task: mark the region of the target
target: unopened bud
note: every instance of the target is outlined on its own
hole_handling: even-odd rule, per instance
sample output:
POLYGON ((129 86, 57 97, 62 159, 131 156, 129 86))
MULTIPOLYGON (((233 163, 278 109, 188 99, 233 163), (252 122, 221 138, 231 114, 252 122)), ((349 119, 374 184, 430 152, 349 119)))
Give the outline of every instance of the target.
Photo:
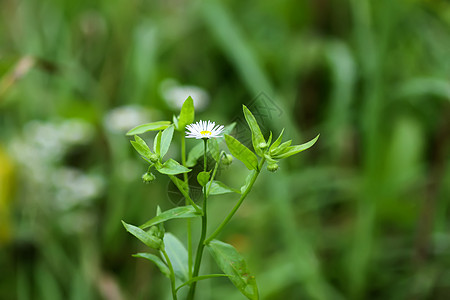
POLYGON ((225 165, 230 165, 232 163, 233 159, 232 155, 228 154, 224 154, 222 157, 222 163, 225 165))
POLYGON ((148 158, 149 158, 149 159, 152 163, 156 163, 158 160, 158 155, 157 155, 153 153, 151 153, 148 158))
POLYGON ((144 183, 149 183, 154 180, 155 180, 156 177, 151 172, 147 172, 142 175, 142 179, 144 183))
POLYGON ((267 167, 267 170, 271 172, 275 172, 277 171, 279 167, 278 164, 274 163, 273 164, 269 164, 267 167))
POLYGON ((258 144, 258 148, 263 149, 261 150, 265 150, 268 146, 268 144, 264 142, 262 142, 258 144))

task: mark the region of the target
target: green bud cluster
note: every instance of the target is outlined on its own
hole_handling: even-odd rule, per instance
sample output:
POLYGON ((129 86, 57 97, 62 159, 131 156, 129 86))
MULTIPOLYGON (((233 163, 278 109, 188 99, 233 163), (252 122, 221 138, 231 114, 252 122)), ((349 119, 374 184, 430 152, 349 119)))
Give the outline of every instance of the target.
POLYGON ((263 150, 267 149, 268 145, 267 143, 263 142, 262 142, 258 144, 258 148, 262 150, 263 150))
POLYGON ((267 170, 271 172, 275 172, 277 171, 279 167, 278 164, 274 163, 272 164, 268 164, 267 169, 267 170))
POLYGON ((155 175, 150 172, 147 172, 142 175, 142 179, 144 183, 149 183, 156 179, 155 175))
POLYGON ((224 154, 222 157, 222 163, 225 165, 230 165, 232 163, 233 159, 232 155, 228 154, 224 154))
POLYGON ((152 153, 148 156, 149 160, 153 163, 156 163, 157 162, 159 158, 157 154, 153 153, 152 153))

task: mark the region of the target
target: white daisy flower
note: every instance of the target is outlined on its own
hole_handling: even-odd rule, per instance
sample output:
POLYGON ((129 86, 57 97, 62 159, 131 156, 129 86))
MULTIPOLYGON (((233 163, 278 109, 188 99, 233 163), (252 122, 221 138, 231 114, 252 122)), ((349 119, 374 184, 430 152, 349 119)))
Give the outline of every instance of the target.
POLYGON ((186 132, 186 138, 194 138, 198 139, 222 137, 220 135, 224 129, 224 125, 215 125, 215 122, 212 122, 208 120, 208 122, 204 121, 200 121, 186 126, 187 131, 186 132))

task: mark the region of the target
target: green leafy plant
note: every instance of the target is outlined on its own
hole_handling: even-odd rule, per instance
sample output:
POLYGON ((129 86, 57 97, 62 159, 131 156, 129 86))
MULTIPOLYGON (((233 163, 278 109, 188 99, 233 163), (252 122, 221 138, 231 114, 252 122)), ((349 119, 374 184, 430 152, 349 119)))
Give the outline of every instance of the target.
POLYGON ((169 177, 185 198, 185 205, 162 212, 158 206, 155 217, 137 227, 122 221, 126 230, 150 248, 154 249, 158 255, 150 253, 138 253, 133 256, 147 259, 155 263, 162 273, 170 279, 173 299, 177 299, 177 293, 180 288, 190 286, 186 299, 194 299, 197 281, 225 276, 249 299, 259 299, 259 294, 255 278, 249 270, 245 261, 233 246, 216 239, 237 211, 251 190, 266 162, 268 171, 275 172, 278 168, 278 161, 310 148, 317 140, 319 136, 304 144, 291 146, 292 141, 282 142, 284 129, 272 144, 272 133, 265 139, 255 118, 247 107, 243 105, 243 112, 252 134, 253 151, 248 148, 229 134, 234 125, 226 127, 217 125, 213 122, 202 121, 194 123, 194 107, 192 98, 188 97, 183 105, 179 116, 173 118, 173 122, 163 121, 140 125, 131 130, 126 134, 134 136, 133 147, 149 165, 148 170, 142 177, 144 182, 154 181, 153 169, 169 177), (240 195, 238 201, 218 227, 207 237, 208 215, 207 206, 210 196, 225 193, 240 195), (220 164, 230 164, 233 156, 245 164, 250 173, 240 189, 232 188, 215 179, 220 164), (189 197, 189 184, 187 174, 203 155, 203 171, 197 175, 197 180, 203 191, 203 202, 200 207, 189 197), (165 232, 164 223, 173 219, 187 219, 188 242, 187 249, 174 235, 165 232), (200 275, 199 272, 205 247, 225 274, 214 274, 200 275), (164 157, 170 147, 175 131, 179 132, 181 140, 181 163, 170 158, 165 161, 164 157), (194 258, 190 218, 201 218, 200 236, 194 258), (152 151, 145 141, 137 135, 149 131, 158 131, 154 139, 152 151), (185 137, 199 139, 203 142, 195 146, 186 157, 185 137), (225 142, 231 155, 220 149, 217 139, 222 138, 224 133, 225 142), (208 170, 207 163, 208 152, 213 158, 216 164, 212 170, 208 170), (176 176, 183 173, 183 180, 176 176), (183 133, 187 128, 187 136, 183 133))

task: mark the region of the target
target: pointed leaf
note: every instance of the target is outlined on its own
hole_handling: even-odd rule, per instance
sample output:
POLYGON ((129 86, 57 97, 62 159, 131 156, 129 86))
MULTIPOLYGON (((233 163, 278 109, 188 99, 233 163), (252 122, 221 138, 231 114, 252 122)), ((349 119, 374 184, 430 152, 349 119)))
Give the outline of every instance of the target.
POLYGON ((173 123, 176 129, 178 130, 178 117, 175 115, 173 115, 173 123))
POLYGON ((252 134, 252 142, 255 152, 256 152, 260 155, 264 154, 263 153, 260 149, 258 145, 262 143, 265 143, 265 140, 258 124, 255 118, 248 108, 244 105, 243 106, 243 110, 245 118, 251 130, 252 134))
POLYGON ((212 240, 207 246, 214 259, 220 268, 225 274, 230 275, 229 279, 241 292, 244 295, 249 299, 258 299, 259 297, 255 277, 251 275, 243 258, 236 250, 233 246, 217 240, 212 240))
POLYGON ((269 137, 267 141, 267 145, 271 145, 270 144, 272 141, 273 135, 271 130, 269 136, 269 137))
POLYGON ((163 212, 156 216, 138 228, 145 229, 152 226, 172 219, 183 218, 191 218, 201 216, 196 211, 194 207, 190 206, 184 206, 180 207, 176 207, 172 209, 163 212))
POLYGON ((180 179, 175 176, 171 177, 171 179, 178 189, 182 189, 187 193, 189 191, 189 187, 187 183, 183 180, 180 179))
POLYGON ((162 166, 155 166, 158 171, 163 174, 172 175, 176 175, 178 174, 190 172, 191 170, 183 166, 176 161, 172 159, 168 159, 162 166))
POLYGON ((173 135, 174 130, 174 126, 171 125, 162 132, 161 139, 160 156, 163 157, 167 152, 171 143, 173 135))
POLYGON ((184 131, 186 126, 186 125, 190 124, 194 122, 195 115, 193 99, 192 99, 190 95, 185 101, 181 109, 180 115, 178 119, 178 125, 177 130, 180 131, 184 131))
POLYGON ((127 136, 141 134, 150 131, 154 131, 163 130, 169 126, 170 125, 170 121, 160 121, 156 122, 150 123, 140 125, 132 129, 126 133, 127 136))
POLYGON ((303 151, 306 150, 314 145, 318 139, 320 135, 317 135, 314 139, 306 143, 300 145, 292 146, 287 148, 282 152, 281 153, 276 155, 271 157, 278 158, 286 158, 293 155, 303 151))
POLYGON ((223 274, 211 274, 207 275, 203 275, 195 277, 194 277, 176 288, 176 292, 177 291, 181 288, 187 285, 189 285, 194 282, 196 282, 202 280, 213 278, 222 277, 230 277, 229 275, 223 274))
POLYGON ((153 262, 154 262, 161 272, 163 274, 167 277, 170 278, 170 271, 166 264, 157 256, 149 253, 138 253, 131 256, 135 257, 144 258, 153 262))
POLYGON ((279 146, 275 148, 270 152, 271 156, 274 156, 279 154, 283 152, 291 145, 292 141, 293 140, 290 140, 283 143, 279 146))
POLYGON ((180 280, 181 282, 185 282, 189 280, 188 255, 187 251, 184 246, 174 235, 170 233, 165 233, 164 240, 165 250, 172 264, 176 278, 180 280))
POLYGON ((149 148, 148 146, 143 139, 136 135, 135 136, 135 141, 130 141, 132 145, 139 154, 144 157, 149 157, 152 153, 149 148))
POLYGON ((126 230, 137 238, 142 242, 151 248, 158 249, 159 249, 161 242, 158 238, 147 233, 147 232, 140 228, 130 224, 126 224, 123 220, 122 223, 126 230))
POLYGON ((258 161, 256 155, 246 147, 237 140, 231 136, 227 135, 225 135, 225 140, 228 147, 232 155, 244 163, 249 170, 256 170, 258 167, 258 161))
POLYGON ((231 188, 227 186, 223 183, 219 181, 214 181, 211 183, 211 187, 209 189, 209 195, 216 195, 228 193, 232 193, 234 192, 240 194, 240 191, 236 189, 231 188))
POLYGON ((197 143, 190 151, 188 154, 186 165, 186 166, 190 167, 194 167, 197 163, 198 159, 203 156, 204 152, 204 147, 203 143, 197 143))
POLYGON ((160 156, 161 150, 161 131, 159 131, 155 137, 154 140, 153 149, 155 153, 159 156, 160 156))
POLYGON ((245 183, 241 188, 241 193, 244 193, 245 189, 246 190, 250 183, 252 178, 255 174, 256 171, 254 170, 249 174, 247 175, 245 183))
POLYGON ((216 138, 211 138, 213 139, 209 139, 209 150, 213 158, 217 163, 220 159, 220 149, 219 144, 216 138))
POLYGON ((273 151, 271 150, 274 149, 278 147, 281 143, 284 131, 284 128, 283 128, 279 136, 275 142, 270 146, 269 151, 273 151))
MULTIPOLYGON (((163 238, 165 233, 165 230, 164 223, 162 222, 158 224, 158 227, 160 234, 158 237, 163 238)), ((160 209, 159 204, 157 207, 156 216, 158 216, 162 214, 161 207, 160 209)))
POLYGON ((208 172, 202 171, 197 175, 197 179, 198 183, 202 186, 205 186, 209 181, 210 175, 210 171, 208 172))

